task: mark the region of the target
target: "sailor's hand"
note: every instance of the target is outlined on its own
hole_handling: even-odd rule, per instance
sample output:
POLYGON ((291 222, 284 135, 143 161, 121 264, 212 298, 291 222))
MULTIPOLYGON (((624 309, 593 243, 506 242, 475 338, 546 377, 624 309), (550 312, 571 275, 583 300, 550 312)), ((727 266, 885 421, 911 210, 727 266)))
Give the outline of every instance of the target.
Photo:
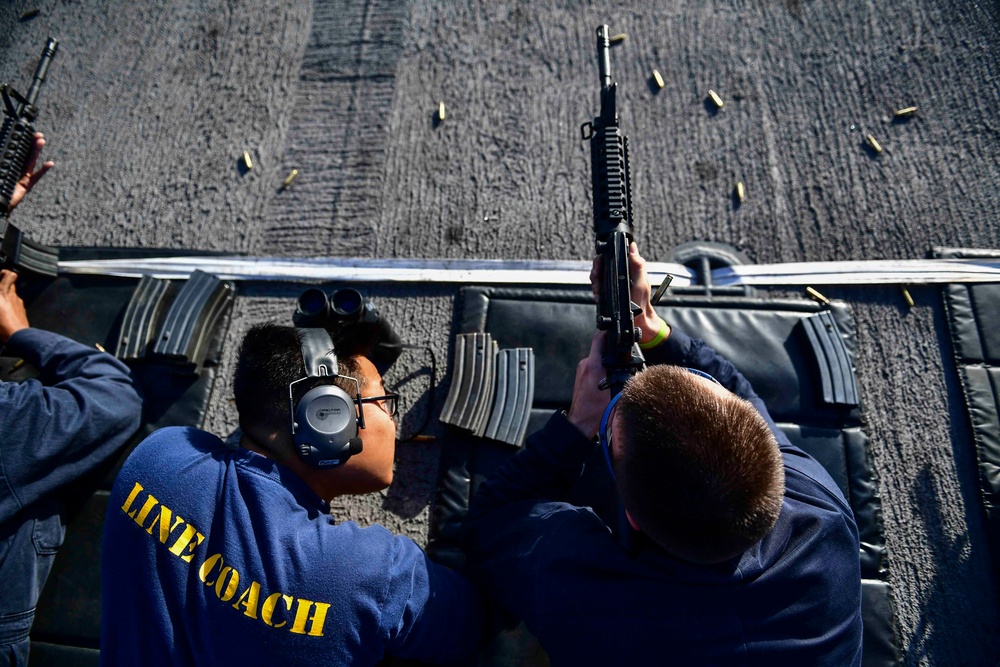
POLYGON ((566 417, 586 438, 592 438, 597 433, 603 413, 609 402, 609 393, 606 389, 602 390, 599 386, 606 376, 601 357, 605 338, 605 332, 596 332, 592 340, 589 355, 578 363, 571 406, 566 417))
MULTIPOLYGON (((631 288, 631 301, 641 308, 641 313, 634 318, 635 325, 643 331, 639 342, 648 342, 657 336, 660 330, 662 321, 651 304, 652 291, 646 268, 646 261, 639 253, 636 242, 632 242, 629 247, 629 269, 631 288)), ((603 268, 601 257, 597 256, 593 261, 590 276, 592 291, 597 301, 602 284, 602 274, 603 268)), ((667 327, 667 335, 669 335, 669 325, 662 325, 667 327)))
POLYGON ((8 213, 14 209, 47 171, 54 166, 54 162, 48 160, 35 172, 35 167, 45 142, 42 133, 35 133, 33 146, 24 172, 16 184, 9 204, 8 213))
POLYGON ((631 300, 642 309, 641 313, 635 317, 634 322, 643 332, 639 342, 645 343, 656 337, 660 330, 661 326, 667 326, 667 332, 669 336, 669 325, 664 325, 651 303, 652 291, 646 268, 646 261, 639 253, 636 242, 631 242, 629 249, 629 268, 631 287, 631 300))
POLYGON ((29 324, 23 302, 16 292, 15 285, 17 274, 8 270, 1 270, 0 275, 0 344, 5 344, 14 333, 22 329, 28 328, 29 324))

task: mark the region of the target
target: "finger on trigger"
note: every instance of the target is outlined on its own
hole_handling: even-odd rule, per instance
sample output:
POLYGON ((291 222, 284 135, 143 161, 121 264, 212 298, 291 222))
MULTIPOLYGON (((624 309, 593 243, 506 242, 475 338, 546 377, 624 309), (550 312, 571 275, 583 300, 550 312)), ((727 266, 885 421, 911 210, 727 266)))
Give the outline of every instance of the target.
POLYGON ((594 333, 592 338, 591 349, 591 356, 599 355, 605 336, 605 332, 599 330, 594 333))
POLYGON ((630 275, 633 281, 637 280, 642 276, 645 271, 645 261, 637 251, 631 254, 629 263, 630 275))
POLYGON ((601 272, 602 265, 600 257, 594 257, 589 277, 591 290, 595 298, 597 298, 600 288, 601 272))
POLYGON ((630 254, 633 260, 637 263, 641 263, 645 261, 643 257, 640 255, 637 244, 633 241, 630 245, 630 254))

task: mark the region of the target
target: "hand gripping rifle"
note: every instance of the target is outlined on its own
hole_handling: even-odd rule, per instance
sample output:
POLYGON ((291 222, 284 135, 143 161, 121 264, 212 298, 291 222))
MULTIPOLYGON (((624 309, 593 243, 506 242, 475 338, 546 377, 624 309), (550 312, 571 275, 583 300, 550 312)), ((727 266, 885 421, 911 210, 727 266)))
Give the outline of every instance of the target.
POLYGON ((0 85, 0 97, 2 101, 3 124, 0 128, 0 265, 4 268, 24 269, 51 276, 56 276, 57 254, 55 250, 29 240, 15 227, 8 222, 10 203, 17 183, 24 173, 33 148, 35 131, 34 121, 37 115, 36 101, 50 64, 58 48, 58 42, 50 37, 44 48, 31 85, 25 97, 6 84, 0 85))
POLYGON ((617 83, 612 82, 610 72, 610 46, 608 25, 597 28, 597 49, 601 88, 600 116, 580 127, 582 138, 590 141, 592 174, 595 245, 601 264, 601 286, 598 296, 597 328, 608 332, 602 360, 607 373, 606 382, 612 397, 619 393, 628 379, 642 369, 644 362, 635 345, 640 339, 641 331, 635 327, 634 318, 642 310, 630 300, 631 283, 629 274, 628 253, 633 236, 633 223, 627 138, 620 131, 616 103, 617 83))

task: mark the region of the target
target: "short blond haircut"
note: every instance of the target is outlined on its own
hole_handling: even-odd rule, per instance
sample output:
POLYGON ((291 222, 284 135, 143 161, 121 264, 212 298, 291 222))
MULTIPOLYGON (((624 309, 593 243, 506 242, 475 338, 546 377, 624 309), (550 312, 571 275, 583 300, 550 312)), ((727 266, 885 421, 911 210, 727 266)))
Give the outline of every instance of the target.
POLYGON ((784 495, 784 469, 776 438, 753 404, 735 395, 720 396, 702 379, 682 368, 656 365, 636 375, 624 386, 614 422, 622 441, 616 444, 615 469, 618 486, 626 509, 645 534, 673 555, 692 562, 715 563, 737 556, 764 537, 778 519, 784 495))

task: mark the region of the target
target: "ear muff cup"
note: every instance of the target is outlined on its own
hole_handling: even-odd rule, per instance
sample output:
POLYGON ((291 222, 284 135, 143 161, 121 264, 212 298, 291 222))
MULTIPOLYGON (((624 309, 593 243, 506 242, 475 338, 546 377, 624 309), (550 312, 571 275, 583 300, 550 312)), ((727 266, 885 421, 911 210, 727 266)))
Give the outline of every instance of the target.
POLYGON ((310 389, 297 403, 295 415, 295 447, 304 461, 317 468, 331 468, 341 465, 351 456, 360 452, 362 448, 361 440, 358 436, 357 403, 342 388, 332 385, 322 385, 310 389))

